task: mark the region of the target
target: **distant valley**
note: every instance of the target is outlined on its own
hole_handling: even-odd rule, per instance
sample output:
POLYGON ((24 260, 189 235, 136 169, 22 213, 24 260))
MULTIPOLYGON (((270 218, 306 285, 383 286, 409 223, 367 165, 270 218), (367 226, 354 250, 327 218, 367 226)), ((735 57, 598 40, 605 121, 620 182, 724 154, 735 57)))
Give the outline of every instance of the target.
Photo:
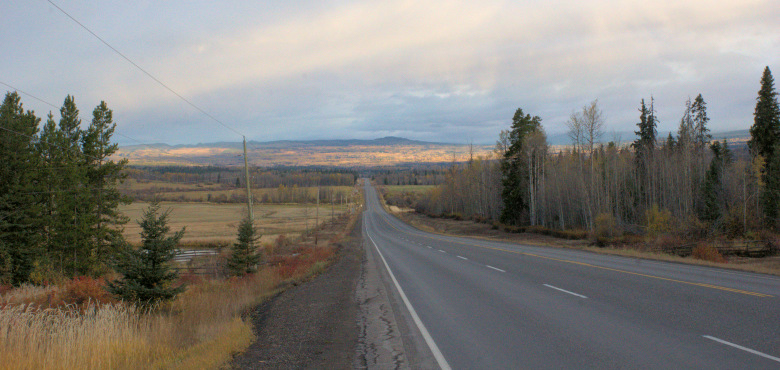
MULTIPOLYGON (((474 157, 487 157, 493 155, 494 145, 474 145, 417 141, 398 137, 386 137, 372 140, 328 140, 248 142, 247 147, 249 164, 253 166, 268 167, 278 166, 297 167, 321 166, 328 167, 378 167, 425 163, 430 164, 457 162, 466 161, 472 153, 474 157)), ((131 165, 170 165, 193 166, 207 165, 226 166, 243 166, 243 144, 239 142, 217 142, 191 145, 177 145, 157 144, 122 146, 115 155, 116 159, 127 158, 131 165)), ((746 150, 746 143, 750 136, 748 130, 711 133, 714 140, 727 139, 732 148, 738 153, 746 150)), ((565 149, 570 141, 566 134, 555 134, 548 137, 553 153, 565 149)), ((618 139, 624 145, 634 140, 634 132, 604 133, 601 141, 606 142, 618 139)), ((658 132, 659 143, 664 141, 669 132, 658 132)))
MULTIPOLYGON (((251 165, 264 167, 283 166, 374 167, 399 165, 417 163, 444 163, 468 160, 472 148, 474 157, 490 155, 494 147, 490 145, 475 145, 471 148, 465 144, 437 143, 417 141, 396 137, 386 137, 373 140, 332 140, 247 142, 248 159, 251 165)), ((132 165, 208 165, 231 166, 243 165, 243 144, 239 142, 214 143, 174 146, 163 144, 124 146, 115 154, 115 158, 127 158, 132 165)))

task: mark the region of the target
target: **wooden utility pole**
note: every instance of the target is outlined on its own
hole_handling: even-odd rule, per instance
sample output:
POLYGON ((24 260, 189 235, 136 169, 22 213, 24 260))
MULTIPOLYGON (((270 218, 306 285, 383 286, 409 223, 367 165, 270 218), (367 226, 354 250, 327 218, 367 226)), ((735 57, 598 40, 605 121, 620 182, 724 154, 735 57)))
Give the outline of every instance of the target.
POLYGON ((253 213, 252 198, 249 175, 247 154, 246 139, 244 135, 243 140, 244 163, 245 167, 245 177, 247 196, 247 203, 250 220, 254 221, 253 213))
POLYGON ((314 231, 315 235, 315 246, 317 245, 318 241, 318 234, 317 230, 318 226, 319 204, 320 198, 320 189, 318 185, 317 189, 316 204, 315 225, 314 231))

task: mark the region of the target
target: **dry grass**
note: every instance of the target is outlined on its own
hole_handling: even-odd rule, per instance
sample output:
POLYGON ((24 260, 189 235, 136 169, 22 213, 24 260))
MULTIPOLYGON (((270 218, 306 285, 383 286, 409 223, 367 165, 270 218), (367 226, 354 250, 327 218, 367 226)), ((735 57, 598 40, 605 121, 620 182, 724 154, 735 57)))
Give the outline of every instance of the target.
POLYGON ((323 225, 318 246, 314 248, 312 240, 304 239, 295 244, 280 248, 285 253, 298 253, 270 257, 268 265, 257 273, 240 278, 206 280, 189 274, 179 279, 188 283, 188 288, 173 301, 148 312, 140 312, 135 308, 120 302, 98 304, 88 300, 81 304, 71 304, 85 294, 102 295, 93 287, 105 284, 103 279, 78 278, 59 287, 38 287, 29 285, 13 289, 3 288, 0 292, 0 369, 35 369, 39 368, 86 369, 116 368, 120 369, 159 368, 205 369, 222 367, 238 352, 245 350, 254 338, 250 323, 242 318, 248 310, 292 283, 304 280, 323 271, 332 261, 336 251, 335 245, 355 225, 359 212, 337 218, 336 222, 323 225))
MULTIPOLYGON (((246 215, 246 205, 242 204, 184 203, 163 202, 162 209, 171 209, 169 224, 172 230, 178 230, 186 226, 186 231, 182 242, 186 245, 198 245, 231 243, 235 240, 239 221, 246 215)), ((255 205, 254 209, 256 224, 264 242, 270 242, 283 234, 289 237, 295 237, 314 227, 316 211, 314 205, 255 205)), ((135 221, 141 218, 143 210, 148 207, 148 203, 136 202, 129 205, 119 207, 121 212, 132 220, 125 226, 123 235, 130 243, 140 243, 140 228, 135 221)), ((331 219, 331 205, 321 205, 319 210, 320 224, 331 219)), ((338 205, 334 207, 334 213, 337 218, 346 212, 347 207, 338 205)))

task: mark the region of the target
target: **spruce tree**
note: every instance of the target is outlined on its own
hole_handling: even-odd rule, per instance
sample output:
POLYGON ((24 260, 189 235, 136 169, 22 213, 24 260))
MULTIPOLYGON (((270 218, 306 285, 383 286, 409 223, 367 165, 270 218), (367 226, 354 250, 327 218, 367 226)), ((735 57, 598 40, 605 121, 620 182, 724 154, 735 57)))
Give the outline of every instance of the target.
POLYGON ((541 118, 524 113, 519 107, 515 112, 509 135, 509 146, 501 162, 502 180, 503 187, 502 194, 504 205, 500 218, 503 223, 518 225, 522 223, 528 207, 527 199, 528 193, 527 164, 523 157, 523 139, 532 132, 541 129, 541 118))
POLYGON ((726 165, 731 159, 731 154, 725 140, 722 144, 716 141, 710 146, 713 156, 705 176, 705 180, 702 187, 703 206, 701 210, 700 219, 713 223, 720 219, 722 215, 723 203, 723 195, 722 174, 726 165))
MULTIPOLYGON (((765 186, 761 194, 761 200, 763 204, 763 211, 766 224, 771 227, 778 228, 780 220, 780 176, 765 176, 765 186)), ((766 173, 780 174, 780 143, 773 148, 771 156, 767 162, 766 173)))
POLYGON ((230 275, 239 276, 255 272, 258 264, 261 259, 261 255, 257 252, 257 242, 260 238, 251 218, 247 215, 241 222, 238 229, 238 239, 232 248, 232 253, 227 262, 227 267, 230 275))
POLYGON ((104 260, 114 252, 109 249, 114 239, 121 238, 121 226, 128 221, 116 208, 121 204, 128 204, 131 200, 119 192, 117 187, 127 176, 121 172, 127 163, 127 158, 116 162, 109 157, 117 151, 118 147, 116 143, 111 144, 111 138, 116 127, 112 117, 112 112, 107 106, 105 102, 101 102, 94 110, 91 124, 81 137, 81 141, 86 180, 85 184, 88 189, 87 208, 85 217, 89 217, 90 235, 92 242, 92 251, 90 255, 93 260, 90 266, 94 273, 98 274, 105 271, 104 260))
POLYGON ((66 275, 71 276, 84 275, 90 273, 90 266, 94 260, 91 255, 92 247, 90 225, 94 218, 90 211, 90 196, 86 181, 86 169, 84 163, 84 154, 81 147, 81 140, 83 133, 80 127, 81 122, 74 98, 68 94, 60 111, 61 117, 59 123, 54 150, 61 152, 56 165, 58 173, 57 180, 58 191, 54 200, 56 209, 53 236, 55 251, 54 261, 61 264, 60 269, 66 275))
POLYGON ((27 281, 33 268, 34 262, 39 255, 39 242, 41 222, 40 211, 37 195, 40 191, 40 182, 38 178, 39 162, 34 150, 37 139, 39 118, 31 111, 25 112, 19 96, 16 92, 6 94, 0 109, 0 282, 17 284, 27 281))
POLYGON ((175 287, 171 285, 179 275, 169 266, 176 253, 177 246, 184 234, 185 228, 169 236, 170 228, 167 223, 170 210, 161 212, 159 202, 154 201, 143 213, 143 217, 138 223, 141 227, 142 244, 140 249, 134 249, 121 240, 116 241, 121 252, 114 262, 115 270, 124 277, 120 280, 110 283, 108 287, 109 292, 125 300, 134 302, 140 305, 152 305, 158 302, 172 299, 179 293, 183 291, 183 286, 175 287))
POLYGON ((761 196, 762 207, 766 223, 771 224, 776 224, 780 199, 780 190, 776 187, 780 177, 780 164, 774 164, 780 155, 777 151, 780 146, 780 107, 778 107, 777 94, 775 90, 773 77, 768 65, 764 71, 761 81, 761 87, 758 93, 757 102, 754 113, 754 124, 750 127, 751 138, 748 144, 753 154, 765 158, 767 165, 763 173, 763 179, 766 185, 761 196))
POLYGON ((694 141, 698 149, 703 150, 712 139, 709 128, 706 126, 709 121, 706 109, 706 103, 701 94, 698 94, 693 103, 690 110, 693 122, 694 136, 694 141))
POLYGON ((777 95, 774 85, 774 81, 768 65, 763 73, 754 113, 754 124, 750 127, 751 138, 748 144, 754 155, 760 155, 767 159, 771 157, 775 147, 780 141, 780 107, 778 106, 777 95))
POLYGON ((636 201, 642 201, 645 206, 649 206, 651 202, 651 167, 656 146, 656 119, 655 117, 652 97, 649 110, 643 98, 640 107, 640 121, 636 124, 639 130, 634 133, 638 136, 631 145, 635 152, 635 167, 637 171, 637 177, 638 181, 637 188, 639 195, 636 201))

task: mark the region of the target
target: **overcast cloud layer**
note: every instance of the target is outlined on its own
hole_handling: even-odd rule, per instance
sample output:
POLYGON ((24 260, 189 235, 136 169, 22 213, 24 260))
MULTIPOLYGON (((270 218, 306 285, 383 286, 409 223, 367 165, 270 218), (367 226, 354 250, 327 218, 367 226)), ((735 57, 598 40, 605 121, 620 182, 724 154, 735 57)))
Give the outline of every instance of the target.
MULTIPOLYGON (((156 77, 200 107, 253 140, 361 138, 368 139, 391 135, 429 141, 490 143, 507 127, 516 108, 541 117, 549 135, 564 132, 569 113, 597 98, 606 116, 608 131, 634 131, 640 99, 654 96, 660 121, 659 131, 676 130, 686 99, 701 93, 707 102, 714 132, 749 128, 762 71, 767 64, 780 79, 780 8, 776 0, 602 1, 442 1, 131 1, 55 1, 58 5, 156 77)), ((0 63, 0 81, 59 106, 67 93, 75 96, 85 122, 91 118, 91 110, 104 99, 114 111, 120 133, 144 142, 187 143, 241 140, 238 135, 211 121, 126 62, 44 0, 9 0, 0 5, 0 42, 4 51, 0 63)), ((23 95, 25 106, 43 116, 54 108, 23 95)))

